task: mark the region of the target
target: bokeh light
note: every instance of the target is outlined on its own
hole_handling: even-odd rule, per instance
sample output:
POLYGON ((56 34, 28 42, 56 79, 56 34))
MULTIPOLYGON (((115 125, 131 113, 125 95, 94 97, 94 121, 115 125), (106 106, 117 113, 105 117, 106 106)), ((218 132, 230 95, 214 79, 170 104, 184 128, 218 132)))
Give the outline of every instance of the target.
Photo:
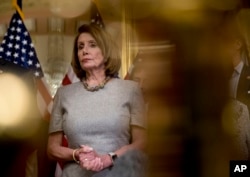
POLYGON ((90 7, 91 1, 89 0, 74 0, 74 2, 67 0, 51 0, 49 1, 50 5, 50 9, 53 14, 54 12, 54 14, 64 18, 74 18, 79 16, 85 13, 90 7))
MULTIPOLYGON (((32 95, 29 88, 25 82, 16 76, 12 74, 6 73, 2 73, 0 76, 0 131, 11 136, 15 136, 21 138, 28 135, 33 133, 37 126, 33 122, 29 120, 33 115, 35 111, 34 107, 35 107, 34 103, 32 100, 32 95)), ((33 119, 37 119, 34 116, 33 119)))

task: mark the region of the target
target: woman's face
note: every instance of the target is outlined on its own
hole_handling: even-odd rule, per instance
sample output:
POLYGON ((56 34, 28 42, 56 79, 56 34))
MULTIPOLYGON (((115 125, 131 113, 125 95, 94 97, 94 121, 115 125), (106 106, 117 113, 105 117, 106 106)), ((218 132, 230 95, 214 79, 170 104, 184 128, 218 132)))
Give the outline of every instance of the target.
POLYGON ((101 50, 97 44, 97 43, 93 37, 88 33, 81 33, 79 37, 77 42, 78 54, 78 58, 82 69, 86 71, 97 70, 104 69, 104 57, 101 50))

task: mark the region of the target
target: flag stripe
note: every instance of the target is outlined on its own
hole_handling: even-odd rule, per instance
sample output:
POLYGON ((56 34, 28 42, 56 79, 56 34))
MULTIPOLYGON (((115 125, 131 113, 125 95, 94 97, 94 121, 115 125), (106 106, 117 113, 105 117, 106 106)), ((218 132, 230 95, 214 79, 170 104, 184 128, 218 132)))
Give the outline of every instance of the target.
POLYGON ((66 85, 79 81, 78 77, 76 76, 73 70, 72 66, 70 66, 70 67, 62 82, 62 85, 66 85))
POLYGON ((64 85, 72 84, 71 83, 71 81, 69 77, 67 76, 69 75, 66 75, 63 80, 62 83, 64 85))
POLYGON ((48 106, 45 102, 42 95, 38 92, 37 94, 37 98, 38 108, 42 116, 45 120, 49 120, 50 118, 51 109, 50 111, 48 108, 48 106))
POLYGON ((46 104, 49 105, 51 101, 52 97, 51 99, 51 95, 48 90, 48 89, 45 85, 43 80, 42 79, 38 79, 40 80, 37 80, 37 84, 38 90, 41 94, 42 96, 43 94, 43 98, 46 104))

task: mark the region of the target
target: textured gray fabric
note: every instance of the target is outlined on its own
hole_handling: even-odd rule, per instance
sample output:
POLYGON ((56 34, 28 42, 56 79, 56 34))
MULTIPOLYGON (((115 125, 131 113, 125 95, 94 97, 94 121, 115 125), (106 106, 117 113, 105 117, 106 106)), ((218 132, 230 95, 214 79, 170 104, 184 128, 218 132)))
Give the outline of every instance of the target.
POLYGON ((148 162, 147 156, 143 153, 139 151, 134 150, 130 150, 132 151, 129 151, 124 155, 118 158, 115 162, 111 172, 109 173, 107 177, 146 177, 147 168, 148 162))
POLYGON ((240 160, 249 160, 250 154, 250 128, 249 111, 246 105, 236 100, 230 100, 232 101, 228 104, 232 107, 233 114, 232 115, 233 124, 234 126, 232 130, 234 136, 234 141, 237 145, 239 152, 240 156, 239 157, 240 160))
MULTIPOLYGON (((145 127, 145 112, 143 99, 140 88, 135 82, 126 80, 116 79, 112 79, 106 84, 104 88, 96 92, 90 92, 85 90, 81 82, 79 82, 59 88, 55 97, 51 120, 50 122, 49 133, 60 131, 62 131, 67 135, 69 147, 76 148, 81 144, 88 145, 94 148, 98 153, 102 154, 114 151, 125 145, 129 144, 130 138, 130 125, 136 125, 141 127, 145 127)), ((74 163, 68 163, 63 170, 63 177, 103 177, 107 175, 109 168, 103 171, 95 174, 86 171, 74 163)))

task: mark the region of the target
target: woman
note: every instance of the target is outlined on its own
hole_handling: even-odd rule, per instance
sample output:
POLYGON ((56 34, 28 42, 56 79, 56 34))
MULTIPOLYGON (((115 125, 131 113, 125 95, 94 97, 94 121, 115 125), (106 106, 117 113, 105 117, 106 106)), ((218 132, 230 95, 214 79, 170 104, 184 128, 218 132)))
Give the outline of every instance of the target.
POLYGON ((118 50, 116 46, 108 34, 97 26, 93 25, 84 25, 79 28, 74 44, 72 66, 77 76, 81 81, 59 88, 55 97, 50 123, 48 145, 48 152, 49 156, 57 160, 66 162, 63 169, 63 177, 101 177, 108 176, 111 171, 115 168, 115 160, 121 156, 125 155, 129 150, 144 150, 145 146, 144 104, 142 94, 137 84, 132 81, 122 80, 116 77, 119 70, 121 62, 118 50), (62 146, 62 139, 65 134, 68 141, 68 147, 62 146))

